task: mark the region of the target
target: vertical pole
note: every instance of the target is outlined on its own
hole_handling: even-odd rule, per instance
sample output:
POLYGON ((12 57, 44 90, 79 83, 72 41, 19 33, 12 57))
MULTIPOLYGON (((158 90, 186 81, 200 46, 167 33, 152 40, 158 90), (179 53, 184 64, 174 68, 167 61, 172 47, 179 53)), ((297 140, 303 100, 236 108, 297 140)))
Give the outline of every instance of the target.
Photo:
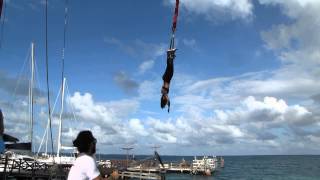
POLYGON ((129 150, 127 148, 126 153, 126 168, 128 168, 128 156, 129 150))
POLYGON ((32 41, 31 48, 31 87, 30 92, 31 98, 30 96, 31 105, 30 103, 31 108, 31 112, 30 119, 31 126, 30 133, 31 151, 32 153, 33 135, 33 131, 34 115, 33 117, 34 111, 34 105, 33 107, 34 99, 33 91, 34 83, 34 70, 35 64, 34 60, 35 62, 34 55, 34 44, 32 41))
POLYGON ((3 179, 6 180, 6 176, 8 161, 8 157, 6 154, 5 159, 5 164, 4 168, 3 179))

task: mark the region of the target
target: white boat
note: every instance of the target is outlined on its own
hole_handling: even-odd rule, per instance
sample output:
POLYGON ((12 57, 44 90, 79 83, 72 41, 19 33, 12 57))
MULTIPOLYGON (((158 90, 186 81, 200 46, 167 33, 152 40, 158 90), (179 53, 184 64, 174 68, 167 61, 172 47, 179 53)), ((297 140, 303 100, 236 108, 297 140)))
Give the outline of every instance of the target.
POLYGON ((201 159, 197 159, 197 156, 192 162, 192 173, 195 174, 201 174, 210 175, 214 172, 217 167, 217 160, 216 156, 208 157, 209 156, 205 156, 201 159))

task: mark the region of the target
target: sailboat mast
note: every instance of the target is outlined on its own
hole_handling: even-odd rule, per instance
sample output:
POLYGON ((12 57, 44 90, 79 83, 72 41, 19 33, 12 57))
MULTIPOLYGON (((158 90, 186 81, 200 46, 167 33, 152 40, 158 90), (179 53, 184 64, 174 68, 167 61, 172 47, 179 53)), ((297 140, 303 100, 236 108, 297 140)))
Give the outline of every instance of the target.
POLYGON ((65 87, 66 79, 64 76, 64 63, 65 57, 66 39, 66 33, 68 12, 68 0, 65 0, 65 12, 64 23, 65 21, 64 28, 63 41, 62 58, 62 66, 61 83, 62 92, 61 97, 61 106, 60 117, 58 137, 58 142, 57 157, 61 156, 60 155, 61 143, 62 123, 62 117, 64 106, 64 97, 65 87))
MULTIPOLYGON (((34 115, 34 105, 33 107, 34 101, 33 89, 34 85, 34 69, 35 65, 34 52, 34 44, 32 41, 31 46, 31 75, 30 92, 30 123, 31 123, 30 130, 30 137, 31 147, 33 143, 33 131, 34 115)), ((32 152, 32 147, 31 150, 32 152)))
POLYGON ((60 155, 61 146, 61 142, 62 126, 62 118, 64 106, 64 100, 65 88, 66 78, 63 78, 62 90, 61 99, 61 106, 59 125, 58 140, 58 142, 57 157, 61 156, 60 155))

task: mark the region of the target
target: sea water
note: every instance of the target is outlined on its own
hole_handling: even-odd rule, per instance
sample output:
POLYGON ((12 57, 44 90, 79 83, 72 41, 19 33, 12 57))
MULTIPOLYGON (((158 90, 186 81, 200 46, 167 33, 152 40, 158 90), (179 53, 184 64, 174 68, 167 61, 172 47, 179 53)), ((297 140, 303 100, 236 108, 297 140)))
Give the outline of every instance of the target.
MULTIPOLYGON (((178 174, 166 174, 166 180, 234 180, 302 180, 320 180, 320 156, 310 155, 292 155, 288 156, 284 155, 279 155, 275 156, 269 155, 267 156, 224 156, 225 164, 224 168, 220 168, 211 176, 207 176, 184 174, 176 173, 178 174)), ((161 156, 162 160, 165 162, 178 162, 184 159, 190 163, 194 157, 192 156, 161 156)), ((125 159, 125 156, 119 155, 103 155, 103 159, 125 159)), ((147 156, 135 156, 136 159, 143 159, 147 158, 147 156)), ((201 157, 197 157, 200 159, 201 157)))

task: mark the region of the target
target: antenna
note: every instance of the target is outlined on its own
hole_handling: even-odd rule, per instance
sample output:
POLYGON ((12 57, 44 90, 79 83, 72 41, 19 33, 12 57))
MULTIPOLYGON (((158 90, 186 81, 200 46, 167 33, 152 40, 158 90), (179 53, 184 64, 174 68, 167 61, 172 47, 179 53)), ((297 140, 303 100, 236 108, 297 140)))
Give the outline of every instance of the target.
POLYGON ((129 158, 128 160, 129 151, 135 148, 128 146, 125 147, 122 147, 121 149, 126 151, 126 168, 128 168, 128 164, 129 158))
POLYGON ((158 149, 162 146, 158 145, 155 144, 151 146, 152 150, 153 148, 155 152, 157 152, 157 148, 158 149))

